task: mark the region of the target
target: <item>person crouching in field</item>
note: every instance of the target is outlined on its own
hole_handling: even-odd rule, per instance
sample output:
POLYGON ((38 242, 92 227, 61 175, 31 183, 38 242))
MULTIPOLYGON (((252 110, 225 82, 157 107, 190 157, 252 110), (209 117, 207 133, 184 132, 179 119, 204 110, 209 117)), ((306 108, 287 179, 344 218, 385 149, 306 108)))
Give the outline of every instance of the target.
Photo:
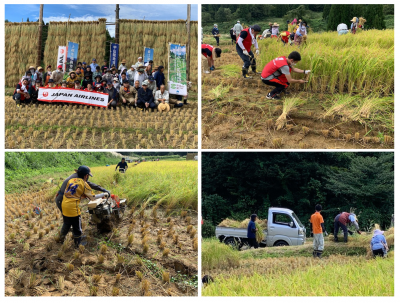
POLYGON ((137 92, 137 91, 134 87, 130 85, 128 80, 125 79, 123 82, 123 86, 120 89, 120 94, 119 92, 120 100, 121 101, 123 106, 134 106, 135 104, 135 100, 137 92))
POLYGON ((290 53, 288 57, 283 56, 276 58, 268 63, 264 68, 261 74, 261 78, 262 82, 268 85, 276 87, 265 97, 268 99, 280 99, 279 94, 286 90, 291 83, 306 83, 306 81, 302 79, 296 80, 291 77, 291 72, 309 74, 312 70, 302 70, 294 67, 301 59, 301 55, 296 51, 290 53))
POLYGON ((103 93, 105 93, 109 95, 108 101, 109 100, 107 105, 110 110, 111 108, 111 107, 115 110, 116 110, 117 104, 117 91, 114 87, 112 82, 108 80, 107 85, 104 89, 103 93))
POLYGON ((257 228, 255 224, 255 220, 256 220, 257 216, 256 214, 252 214, 248 226, 247 230, 247 234, 248 242, 250 247, 254 247, 256 250, 259 246, 259 245, 256 239, 256 236, 257 228))
POLYGON ((318 203, 315 207, 315 212, 311 217, 310 219, 311 227, 312 234, 311 235, 313 238, 313 249, 314 247, 313 255, 314 259, 316 257, 321 258, 324 248, 324 234, 327 234, 325 229, 324 222, 322 215, 320 213, 322 209, 322 206, 318 203))
POLYGON ((63 243, 72 225, 73 230, 74 242, 76 248, 78 248, 81 243, 82 237, 81 212, 79 205, 81 199, 86 198, 93 200, 107 196, 108 196, 108 193, 103 193, 95 195, 93 191, 87 182, 90 176, 92 175, 88 166, 80 166, 77 171, 77 178, 72 178, 67 182, 61 205, 63 217, 63 225, 60 232, 60 242, 63 243))
POLYGON ((215 70, 214 63, 214 59, 217 58, 221 57, 221 49, 219 48, 215 48, 211 45, 207 44, 202 44, 201 46, 202 60, 202 69, 204 73, 211 73, 209 72, 215 70))
POLYGON ((150 108, 153 112, 156 107, 156 105, 154 102, 154 97, 152 92, 149 88, 148 90, 148 84, 149 86, 148 80, 144 80, 142 83, 142 87, 138 90, 137 97, 137 107, 138 107, 143 111, 144 109, 149 110, 150 108))
POLYGON ((348 233, 352 234, 353 233, 348 230, 347 225, 351 225, 355 226, 357 233, 361 234, 360 230, 359 229, 358 221, 356 216, 354 213, 342 212, 335 217, 334 226, 334 241, 338 243, 338 239, 337 235, 340 227, 343 231, 344 235, 344 242, 347 243, 348 239, 348 233))
POLYGON ((374 257, 374 258, 377 256, 386 257, 389 249, 384 235, 384 232, 378 229, 376 229, 371 240, 370 245, 371 250, 374 257))
POLYGON ((13 98, 16 102, 17 107, 20 107, 21 103, 29 103, 31 100, 31 95, 33 91, 35 88, 29 83, 29 79, 26 77, 24 77, 21 82, 17 84, 16 88, 13 95, 13 98))
POLYGON ((281 40, 284 46, 288 44, 289 43, 290 33, 289 31, 282 31, 279 35, 277 41, 281 40))

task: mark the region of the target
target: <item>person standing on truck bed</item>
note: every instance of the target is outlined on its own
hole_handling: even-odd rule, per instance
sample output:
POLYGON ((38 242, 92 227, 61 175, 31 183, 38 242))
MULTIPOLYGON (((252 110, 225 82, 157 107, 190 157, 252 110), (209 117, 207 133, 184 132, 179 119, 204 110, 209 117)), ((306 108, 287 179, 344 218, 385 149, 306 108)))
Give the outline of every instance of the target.
POLYGON ((360 230, 359 229, 358 221, 356 216, 354 213, 342 212, 335 217, 334 226, 334 241, 338 243, 338 239, 337 235, 340 227, 343 230, 344 234, 344 242, 346 243, 348 239, 348 233, 353 234, 349 231, 348 230, 347 225, 350 224, 354 225, 356 229, 357 233, 361 234, 360 230))
POLYGON ((327 233, 325 229, 324 222, 322 215, 320 213, 322 209, 322 206, 318 203, 315 207, 315 213, 311 216, 310 220, 311 226, 311 235, 313 238, 313 249, 314 247, 313 255, 314 259, 316 257, 321 258, 324 248, 324 234, 328 234, 327 233))
POLYGON ((257 214, 253 214, 251 215, 251 219, 249 222, 247 230, 247 234, 248 242, 250 247, 254 247, 256 250, 259 246, 259 245, 256 239, 256 235, 257 229, 255 223, 256 217, 257 219, 257 214))

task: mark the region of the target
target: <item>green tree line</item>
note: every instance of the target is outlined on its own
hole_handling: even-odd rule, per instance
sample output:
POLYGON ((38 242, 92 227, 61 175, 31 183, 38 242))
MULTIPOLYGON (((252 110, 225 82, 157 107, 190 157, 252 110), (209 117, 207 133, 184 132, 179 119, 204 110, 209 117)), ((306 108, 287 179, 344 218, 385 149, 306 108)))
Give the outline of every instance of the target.
MULTIPOLYGON (((234 4, 230 5, 210 4, 204 4, 202 7, 202 26, 207 29, 215 23, 221 23, 228 22, 230 26, 228 30, 239 20, 243 23, 247 25, 257 22, 264 24, 267 20, 271 22, 280 19, 281 25, 286 25, 287 19, 291 21, 295 18, 307 21, 309 26, 316 31, 327 30, 336 31, 337 24, 344 23, 350 26, 350 21, 354 16, 359 17, 364 17, 368 22, 364 25, 365 29, 384 29, 387 27, 385 23, 385 16, 394 16, 394 4, 362 4, 332 4, 321 4, 317 5, 311 4, 289 4, 273 5, 269 4, 261 5, 257 4, 241 5, 234 4)), ((226 31, 225 24, 221 28, 226 31)))
POLYGON ((310 152, 299 152, 277 153, 269 152, 259 153, 232 152, 228 153, 202 153, 202 195, 203 237, 209 237, 215 235, 215 228, 224 218, 231 218, 242 221, 253 213, 257 213, 260 218, 267 218, 268 207, 283 207, 291 209, 297 214, 303 224, 308 225, 310 216, 314 211, 316 204, 321 204, 323 208, 322 214, 325 220, 328 232, 332 232, 334 217, 340 212, 354 209, 359 219, 360 227, 364 230, 369 230, 373 224, 378 223, 384 228, 388 228, 391 222, 391 217, 394 212, 394 153, 310 152))

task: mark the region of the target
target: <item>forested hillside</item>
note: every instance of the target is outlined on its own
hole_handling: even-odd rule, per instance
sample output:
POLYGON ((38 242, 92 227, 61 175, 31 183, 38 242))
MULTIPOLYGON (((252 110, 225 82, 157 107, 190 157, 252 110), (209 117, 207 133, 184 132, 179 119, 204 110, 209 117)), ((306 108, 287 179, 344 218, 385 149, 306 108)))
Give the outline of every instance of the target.
POLYGON ((306 226, 316 204, 321 204, 323 208, 322 214, 329 232, 333 231, 333 219, 339 212, 354 209, 359 219, 360 227, 364 230, 369 230, 374 223, 379 223, 384 228, 388 228, 391 222, 391 217, 394 212, 394 153, 361 153, 299 152, 277 153, 266 152, 262 153, 239 153, 202 153, 202 215, 205 220, 203 227, 203 236, 212 236, 214 232, 214 226, 227 217, 239 220, 247 218, 253 213, 257 213, 260 218, 266 218, 269 207, 283 207, 292 209, 306 226))

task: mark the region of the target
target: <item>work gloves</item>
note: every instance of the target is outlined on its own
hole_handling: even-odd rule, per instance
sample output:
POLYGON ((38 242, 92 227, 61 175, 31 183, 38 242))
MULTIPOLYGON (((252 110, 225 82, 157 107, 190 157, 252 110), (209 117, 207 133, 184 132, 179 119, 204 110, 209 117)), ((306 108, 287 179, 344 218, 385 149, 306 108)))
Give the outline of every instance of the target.
POLYGON ((247 50, 243 50, 243 54, 247 56, 250 56, 247 50))
POLYGON ((328 236, 329 235, 327 231, 324 232, 325 236, 328 236))
POLYGON ((311 71, 312 70, 305 70, 305 74, 309 74, 311 71))
POLYGON ((111 195, 111 194, 107 189, 105 192, 108 197, 112 196, 111 195))
POLYGON ((259 55, 259 49, 256 50, 256 55, 259 55))

